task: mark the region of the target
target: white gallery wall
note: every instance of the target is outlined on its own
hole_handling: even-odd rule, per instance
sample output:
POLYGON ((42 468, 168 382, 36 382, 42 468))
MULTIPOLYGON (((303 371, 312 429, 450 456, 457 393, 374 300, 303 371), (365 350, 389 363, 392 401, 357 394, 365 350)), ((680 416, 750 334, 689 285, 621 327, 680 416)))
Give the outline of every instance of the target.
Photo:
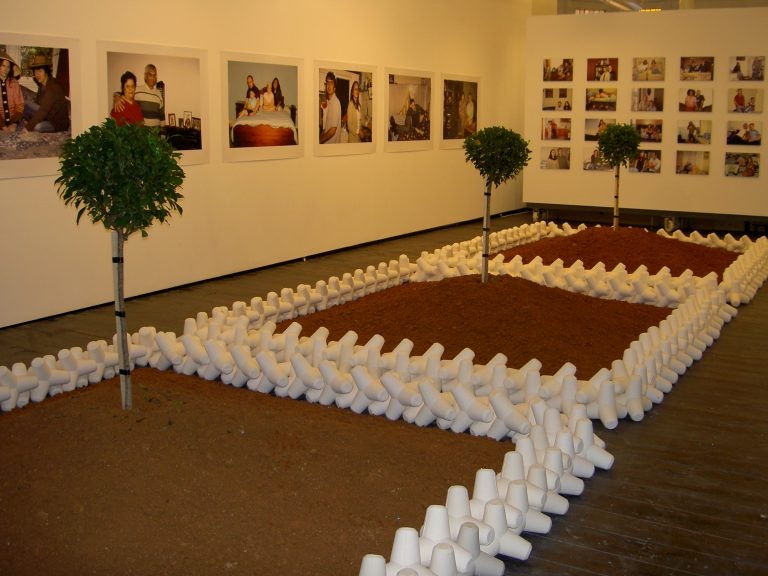
MULTIPOLYGON (((4 6, 0 43, 32 37, 49 46, 70 46, 74 133, 103 120, 112 85, 106 86, 105 45, 121 52, 200 56, 203 84, 201 99, 205 154, 186 154, 183 214, 151 229, 149 238, 131 237, 126 246, 126 294, 136 295, 375 240, 481 217, 483 180, 464 159, 463 150, 441 146, 439 113, 442 109, 441 74, 473 77, 479 79, 478 126, 501 125, 523 132, 525 21, 531 12, 532 0, 479 0, 470 6, 457 0, 330 0, 326 2, 291 0, 261 5, 239 0, 167 0, 135 0, 117 16, 113 4, 101 2, 41 0, 32 10, 21 2, 4 6), (386 152, 384 97, 374 100, 374 152, 365 154, 317 157, 313 152, 316 62, 339 62, 375 68, 374 89, 383 97, 387 68, 432 74, 433 144, 426 151, 386 152), (221 56, 227 53, 284 58, 301 61, 301 95, 299 129, 303 137, 302 155, 289 159, 228 162, 223 159, 227 135, 226 119, 220 117, 227 74, 221 56)), ((56 194, 54 169, 42 175, 16 177, 0 164, 0 271, 0 327, 111 301, 112 295, 109 233, 85 221, 76 227, 74 209, 65 207, 56 194)), ((494 214, 522 207, 521 178, 493 193, 494 214)))
POLYGON ((739 87, 765 98, 768 83, 761 81, 740 81, 730 74, 731 59, 740 56, 768 58, 768 37, 765 33, 768 8, 684 10, 655 13, 613 13, 585 16, 534 16, 528 19, 526 58, 526 110, 525 131, 534 159, 525 171, 524 202, 533 204, 602 207, 613 207, 613 172, 585 170, 584 165, 597 142, 585 140, 586 120, 609 119, 624 123, 634 120, 662 120, 662 140, 640 144, 642 149, 660 149, 662 166, 660 173, 621 173, 620 205, 624 208, 689 213, 768 216, 768 195, 766 167, 768 147, 764 137, 760 145, 726 145, 728 123, 756 122, 764 135, 768 125, 764 101, 761 113, 732 113, 732 93, 739 87), (725 153, 758 154, 761 163, 759 177, 725 177, 725 153), (714 57, 713 80, 680 77, 681 57, 714 57), (646 88, 663 88, 663 111, 632 111, 632 90, 646 88), (633 58, 665 59, 665 78, 646 81, 633 80, 633 58), (677 153, 708 152, 709 174, 677 174, 677 153), (709 144, 678 143, 679 123, 703 121, 712 130, 709 144), (618 78, 607 83, 587 79, 588 59, 618 59, 618 78), (616 111, 587 111, 586 90, 602 88, 616 89, 616 111), (559 63, 565 58, 574 61, 572 81, 543 81, 543 63, 546 58, 559 63), (678 102, 689 87, 705 93, 712 110, 704 112, 680 112, 678 102), (543 111, 545 88, 555 88, 555 102, 560 89, 572 90, 571 111, 543 111), (541 120, 552 117, 570 129, 570 139, 545 140, 541 120), (570 169, 547 169, 547 148, 566 148, 570 154, 570 169))

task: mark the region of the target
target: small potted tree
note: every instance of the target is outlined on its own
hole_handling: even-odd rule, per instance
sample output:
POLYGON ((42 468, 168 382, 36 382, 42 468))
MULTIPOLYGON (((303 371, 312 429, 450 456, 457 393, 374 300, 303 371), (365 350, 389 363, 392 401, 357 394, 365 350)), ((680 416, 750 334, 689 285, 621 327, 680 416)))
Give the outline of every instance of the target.
POLYGON ((639 132, 630 124, 611 124, 598 136, 598 149, 600 154, 614 170, 615 184, 613 221, 613 229, 617 230, 619 226, 619 194, 620 168, 623 164, 627 168, 630 161, 637 158, 640 139, 639 132))
POLYGON ((63 143, 60 158, 60 175, 56 180, 58 194, 66 205, 73 205, 78 210, 76 220, 78 224, 85 213, 93 223, 100 223, 111 232, 116 324, 122 406, 126 411, 132 408, 130 374, 125 317, 123 263, 123 248, 125 240, 138 230, 146 238, 148 228, 156 221, 163 222, 175 211, 182 214, 182 208, 178 203, 182 196, 177 190, 181 185, 185 174, 176 161, 180 156, 157 131, 137 124, 118 125, 112 118, 63 143))
POLYGON ((504 127, 494 126, 482 129, 466 138, 463 145, 465 152, 465 160, 472 163, 484 179, 485 183, 485 201, 482 238, 483 244, 481 281, 486 284, 488 277, 489 242, 490 222, 490 203, 492 187, 497 186, 516 176, 529 161, 531 152, 527 146, 528 142, 517 133, 504 127))

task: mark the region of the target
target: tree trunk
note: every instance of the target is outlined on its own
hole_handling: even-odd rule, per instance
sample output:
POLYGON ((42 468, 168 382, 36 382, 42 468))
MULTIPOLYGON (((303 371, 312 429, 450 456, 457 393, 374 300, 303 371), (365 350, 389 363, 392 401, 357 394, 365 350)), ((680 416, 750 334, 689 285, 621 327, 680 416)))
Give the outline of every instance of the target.
POLYGON ((122 406, 123 410, 132 410, 130 370, 130 366, 127 337, 124 295, 124 266, 123 257, 124 239, 121 232, 112 230, 112 252, 116 329, 116 337, 118 352, 118 361, 122 406))
POLYGON ((490 222, 490 214, 491 188, 492 184, 487 182, 485 194, 485 203, 483 224, 482 245, 483 243, 482 261, 481 282, 486 283, 488 279, 488 264, 490 247, 489 244, 490 222))
POLYGON ((619 225, 619 179, 620 165, 615 166, 615 188, 614 201, 613 224, 613 229, 618 231, 619 225))

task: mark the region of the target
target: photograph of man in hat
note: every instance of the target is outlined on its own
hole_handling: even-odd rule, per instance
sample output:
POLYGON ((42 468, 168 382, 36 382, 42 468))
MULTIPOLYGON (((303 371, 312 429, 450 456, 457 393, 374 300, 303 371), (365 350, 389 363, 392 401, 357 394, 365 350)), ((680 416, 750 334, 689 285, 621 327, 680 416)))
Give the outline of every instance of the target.
POLYGON ((31 106, 32 114, 25 124, 25 128, 30 131, 43 132, 60 132, 69 130, 70 126, 69 110, 64 91, 59 83, 52 75, 52 65, 49 59, 41 55, 36 55, 29 66, 33 71, 34 80, 38 86, 38 91, 34 101, 31 106))
POLYGON ((23 120, 24 102, 22 91, 19 83, 13 75, 13 69, 16 63, 7 53, 0 51, 0 98, 2 101, 2 115, 0 118, 0 133, 5 132, 14 132, 19 128, 19 123, 23 120))

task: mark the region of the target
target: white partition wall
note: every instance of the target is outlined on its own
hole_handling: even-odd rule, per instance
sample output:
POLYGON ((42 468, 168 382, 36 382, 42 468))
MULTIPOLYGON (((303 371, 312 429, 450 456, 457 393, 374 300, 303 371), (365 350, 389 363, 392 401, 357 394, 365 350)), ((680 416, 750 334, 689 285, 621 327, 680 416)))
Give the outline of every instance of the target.
POLYGON ((768 127, 764 103, 766 92, 765 72, 752 79, 753 68, 765 67, 768 49, 765 26, 768 21, 768 8, 723 10, 683 10, 654 13, 614 13, 595 15, 535 16, 528 19, 526 63, 526 133, 534 158, 525 175, 524 200, 529 204, 604 207, 613 206, 613 173, 593 168, 590 156, 597 146, 596 137, 601 122, 636 122, 645 140, 641 145, 647 158, 660 155, 660 170, 648 170, 648 166, 629 173, 622 168, 620 202, 622 208, 690 213, 768 216, 768 189, 762 164, 768 160, 766 141, 748 143, 728 134, 747 123, 763 134, 768 127), (740 88, 747 101, 755 96, 756 111, 735 112, 735 97, 740 88), (701 101, 693 111, 686 110, 685 99, 690 89, 701 101), (743 165, 752 160, 749 171, 743 165))
MULTIPOLYGON (((207 154, 185 162, 184 215, 151 230, 149 238, 131 238, 126 245, 126 293, 132 296, 374 240, 482 217, 482 180, 460 150, 441 147, 442 86, 434 85, 431 113, 436 138, 429 149, 392 153, 385 149, 387 119, 383 106, 386 69, 418 70, 438 79, 445 74, 480 78, 479 126, 502 124, 522 133, 525 18, 531 13, 531 1, 479 0, 468 15, 466 4, 451 0, 328 1, 292 0, 256 6, 243 0, 227 0, 218 3, 136 0, 117 17, 110 5, 81 0, 66 2, 43 0, 32 9, 21 2, 4 5, 0 44, 14 44, 20 36, 48 46, 73 46, 70 73, 75 133, 101 121, 107 115, 109 90, 104 85, 106 50, 127 53, 199 58, 205 93, 199 100, 207 154), (223 156, 229 129, 222 95, 228 78, 222 62, 227 54, 236 54, 239 61, 263 61, 265 57, 302 63, 298 129, 305 145, 300 157, 233 162, 223 156), (373 69, 374 147, 373 153, 322 157, 313 153, 318 103, 315 87, 315 62, 339 62, 373 69)), ((75 226, 75 209, 64 207, 54 190, 55 169, 32 177, 0 161, 0 274, 0 327, 110 301, 112 297, 109 237, 104 230, 86 222, 75 226)), ((516 180, 493 194, 493 212, 509 211, 521 207, 521 184, 516 180)))

